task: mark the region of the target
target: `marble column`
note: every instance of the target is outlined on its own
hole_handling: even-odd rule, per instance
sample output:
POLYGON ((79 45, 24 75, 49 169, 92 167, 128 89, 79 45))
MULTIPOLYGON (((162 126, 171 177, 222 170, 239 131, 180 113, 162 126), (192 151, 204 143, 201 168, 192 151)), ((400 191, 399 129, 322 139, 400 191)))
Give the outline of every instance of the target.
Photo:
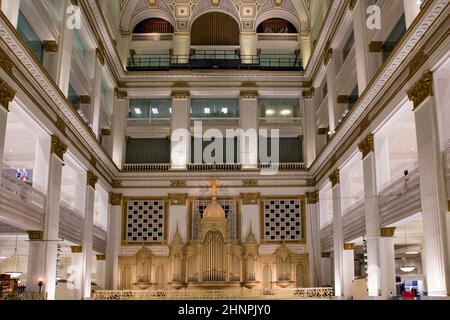
POLYGON ((189 61, 190 52, 191 40, 191 36, 189 31, 185 31, 187 32, 175 32, 174 36, 173 45, 173 55, 176 56, 177 60, 175 62, 179 64, 188 63, 189 61))
POLYGON ((380 232, 381 236, 379 240, 380 254, 381 292, 382 299, 386 299, 396 295, 395 261, 395 257, 394 238, 395 228, 382 228, 380 232))
POLYGON ((102 289, 106 289, 105 285, 106 285, 106 257, 105 255, 101 255, 97 254, 96 256, 95 275, 95 281, 96 285, 102 289))
POLYGON ((354 251, 355 243, 345 243, 343 246, 343 297, 350 298, 353 294, 352 289, 355 271, 354 268, 354 251))
POLYGON ((103 68, 105 61, 103 54, 98 47, 96 50, 96 57, 94 73, 93 85, 93 89, 92 96, 93 96, 91 108, 90 107, 89 121, 92 125, 92 129, 95 135, 99 138, 100 130, 99 126, 100 120, 100 114, 101 102, 102 88, 103 68))
POLYGON ((58 51, 59 47, 57 42, 53 40, 48 40, 50 41, 43 41, 44 54, 43 55, 43 63, 44 67, 50 75, 53 80, 57 80, 56 79, 58 60, 58 51))
POLYGON ((302 93, 304 109, 304 144, 305 164, 308 169, 312 164, 316 158, 317 154, 317 134, 318 130, 317 128, 316 109, 314 104, 314 100, 315 88, 310 89, 302 93))
POLYGON ((254 64, 255 62, 255 57, 257 56, 257 52, 258 40, 256 32, 241 32, 240 37, 240 50, 241 60, 242 64, 254 64))
POLYGON ((28 254, 27 271, 26 288, 27 292, 39 292, 39 287, 38 282, 44 280, 43 255, 44 244, 43 239, 43 231, 28 231, 29 245, 28 254))
POLYGON ((38 136, 36 140, 35 156, 33 168, 33 188, 45 194, 47 189, 48 181, 48 173, 50 154, 50 141, 49 137, 44 137, 38 136))
POLYGON ((58 49, 59 49, 57 62, 56 79, 56 83, 63 93, 63 94, 67 96, 69 87, 71 66, 72 55, 73 41, 73 35, 74 31, 73 28, 69 28, 67 22, 73 19, 73 11, 67 9, 64 13, 64 17, 61 26, 60 35, 58 49))
POLYGON ((359 149, 363 157, 363 170, 365 205, 365 223, 367 247, 368 274, 367 277, 368 292, 369 296, 379 296, 381 287, 380 259, 380 255, 382 252, 379 247, 380 231, 380 218, 377 185, 377 179, 374 146, 374 136, 370 133, 358 146, 359 149))
POLYGON ((337 93, 336 90, 336 78, 337 74, 336 65, 337 53, 336 55, 331 47, 327 51, 324 62, 326 66, 327 76, 326 75, 327 80, 328 102, 328 115, 330 132, 334 134, 337 125, 336 112, 337 93))
POLYGON ((413 0, 415 1, 409 0, 403 0, 405 14, 406 26, 408 28, 410 27, 418 15, 420 14, 421 8, 420 0, 413 0))
MULTIPOLYGON (((172 91, 172 105, 171 128, 171 170, 185 170, 190 162, 190 146, 191 142, 190 131, 190 91, 172 91)), ((198 152, 202 152, 199 149, 198 152)))
POLYGON ((449 288, 449 266, 447 248, 447 232, 446 228, 447 202, 447 195, 445 179, 443 158, 440 148, 437 113, 433 88, 433 72, 426 72, 408 91, 408 96, 413 103, 415 116, 420 174, 420 188, 423 223, 424 245, 425 250, 424 261, 427 273, 426 277, 429 296, 447 296, 449 288))
POLYGON ((130 45, 131 39, 132 37, 130 32, 121 30, 118 34, 117 49, 124 70, 126 70, 128 63, 130 45))
POLYGON ((95 187, 98 180, 98 177, 94 175, 90 170, 87 173, 86 197, 85 208, 84 223, 82 243, 83 251, 82 285, 82 297, 83 299, 91 297, 91 290, 92 268, 93 246, 93 237, 94 215, 95 193, 95 187))
POLYGON ((240 118, 239 122, 241 131, 239 136, 240 152, 239 158, 243 169, 253 170, 258 168, 258 129, 259 125, 258 104, 258 91, 254 90, 249 90, 247 91, 241 91, 240 96, 240 118))
POLYGON ((82 283, 83 261, 83 250, 82 246, 71 246, 71 265, 68 269, 68 289, 74 290, 74 300, 81 300, 83 296, 82 295, 82 283))
POLYGON ((322 252, 321 257, 321 270, 322 274, 321 278, 322 282, 321 281, 321 286, 327 287, 332 285, 333 280, 332 279, 332 273, 331 256, 330 252, 322 252))
POLYGON ((101 144, 103 148, 107 153, 107 154, 111 155, 112 150, 111 149, 112 144, 111 133, 111 129, 107 128, 103 128, 100 130, 101 136, 101 144))
POLYGON ((307 66, 310 58, 311 57, 312 47, 311 34, 311 30, 309 29, 310 30, 300 32, 299 37, 300 35, 300 49, 301 51, 302 65, 305 70, 307 66))
POLYGON ((333 216, 333 235, 334 257, 334 276, 335 296, 342 296, 344 288, 343 267, 343 246, 344 242, 342 221, 341 206, 341 198, 340 177, 340 173, 338 169, 337 169, 328 177, 332 185, 332 194, 333 216))
POLYGON ((14 27, 17 28, 19 15, 20 4, 21 0, 2 0, 1 3, 1 10, 5 15, 14 27))
POLYGON ((44 250, 43 254, 44 258, 44 264, 45 276, 44 280, 45 290, 47 294, 47 298, 50 300, 55 300, 57 257, 57 244, 59 240, 59 230, 60 210, 62 173, 63 159, 64 155, 67 150, 67 145, 56 135, 52 135, 51 140, 51 153, 49 167, 49 174, 47 190, 47 196, 45 209, 44 230, 43 234, 44 240, 44 250))
POLYGON ((126 151, 126 144, 125 139, 127 123, 128 111, 128 105, 127 92, 116 89, 115 91, 115 95, 112 118, 112 158, 115 164, 120 168, 122 168, 125 161, 126 151))
MULTIPOLYGON (((353 25, 355 44, 355 55, 356 61, 357 81, 360 95, 362 94, 377 71, 376 56, 369 54, 369 30, 367 27, 367 9, 369 5, 369 0, 358 0, 353 10, 353 25)), ((414 0, 410 2, 416 2, 414 0)))
POLYGON ((110 207, 109 205, 108 226, 107 238, 106 257, 106 279, 105 288, 109 290, 116 290, 118 287, 118 259, 120 247, 121 237, 121 224, 122 194, 109 193, 109 199, 110 207))
POLYGON ((309 266, 310 273, 309 287, 318 287, 322 284, 321 275, 322 277, 321 268, 321 255, 320 232, 320 227, 319 198, 319 194, 316 190, 316 192, 306 192, 307 212, 307 234, 309 257, 309 266))
POLYGON ((16 91, 8 85, 6 81, 0 78, 0 182, 2 178, 2 174, 1 174, 3 166, 6 136, 7 120, 9 109, 9 105, 13 100, 15 96, 16 91))

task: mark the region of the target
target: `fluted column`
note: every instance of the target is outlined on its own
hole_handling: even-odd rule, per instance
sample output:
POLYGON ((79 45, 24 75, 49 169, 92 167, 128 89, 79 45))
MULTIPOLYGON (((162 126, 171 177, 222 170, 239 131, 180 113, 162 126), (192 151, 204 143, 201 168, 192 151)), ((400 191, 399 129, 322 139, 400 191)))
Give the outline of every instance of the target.
POLYGON ((44 220, 44 231, 43 235, 44 241, 44 263, 45 277, 44 282, 48 300, 55 300, 57 257, 57 243, 59 239, 59 229, 62 173, 63 157, 67 150, 67 146, 57 135, 53 135, 51 139, 51 153, 49 167, 49 173, 45 211, 46 212, 44 220))
POLYGON ((1 173, 3 166, 4 154, 6 134, 7 120, 9 109, 9 105, 13 100, 15 96, 16 91, 8 85, 6 81, 0 78, 0 182, 2 177, 1 173))
POLYGON ((331 286, 333 281, 332 278, 331 253, 329 252, 322 252, 321 255, 321 270, 322 274, 321 278, 322 278, 321 286, 331 286))
POLYGON ((71 246, 71 265, 68 270, 68 272, 70 275, 68 278, 69 283, 68 284, 68 288, 74 290, 74 296, 75 300, 81 300, 83 296, 82 295, 82 283, 83 261, 83 250, 82 246, 71 246))
POLYGON ((171 128, 171 169, 176 170, 185 170, 190 162, 190 147, 191 143, 190 128, 190 92, 185 90, 183 91, 172 91, 172 105, 171 128))
POLYGON ((122 198, 122 194, 109 193, 109 199, 110 207, 109 205, 108 228, 107 238, 106 259, 106 282, 105 287, 109 290, 116 290, 118 283, 118 259, 120 246, 121 236, 121 220, 122 198))
POLYGON ((343 268, 343 246, 344 242, 342 221, 341 206, 340 172, 337 168, 330 176, 329 179, 332 184, 332 194, 333 216, 333 235, 334 257, 334 276, 335 296, 342 296, 344 287, 343 268))
POLYGON ((328 103, 328 111, 329 127, 331 132, 334 133, 337 125, 336 118, 336 103, 337 99, 336 84, 336 78, 337 74, 336 67, 336 62, 337 56, 334 52, 332 48, 328 48, 326 53, 324 62, 326 66, 327 73, 328 103))
POLYGON ((44 280, 43 257, 44 242, 43 241, 43 232, 38 230, 36 231, 28 231, 29 245, 28 251, 27 272, 26 287, 28 292, 39 292, 38 282, 44 280))
POLYGON ((310 58, 311 57, 312 47, 311 35, 311 31, 309 28, 308 30, 300 32, 300 46, 302 62, 303 67, 306 69, 307 66, 310 58))
POLYGON ((125 136, 126 132, 128 109, 128 105, 127 92, 118 90, 120 89, 115 89, 115 94, 113 110, 112 119, 112 158, 115 164, 120 168, 122 168, 125 161, 126 147, 125 136))
POLYGON ((105 284, 106 286, 105 280, 106 282, 106 256, 101 254, 97 254, 96 257, 95 276, 96 284, 101 288, 106 289, 105 284))
POLYGON ((103 54, 99 48, 96 48, 96 57, 94 74, 93 85, 93 90, 92 94, 93 98, 92 103, 90 110, 89 121, 92 125, 93 131, 98 138, 100 131, 99 133, 100 111, 101 105, 102 86, 103 68, 105 61, 103 54))
POLYGON ((241 91, 240 96, 240 122, 241 134, 239 138, 240 144, 240 162, 242 165, 242 169, 258 169, 258 127, 259 123, 258 110, 258 91, 248 90, 250 91, 241 91))
POLYGON ((344 297, 352 297, 353 293, 352 288, 354 277, 354 251, 355 243, 345 243, 343 246, 344 251, 343 252, 343 293, 344 297))
POLYGON ((322 284, 321 275, 321 256, 320 233, 320 224, 319 219, 320 215, 319 210, 319 194, 317 191, 315 192, 306 193, 307 211, 307 221, 309 222, 307 228, 307 233, 309 256, 310 283, 309 284, 310 287, 318 287, 322 284))
POLYGON ((98 177, 94 175, 90 170, 87 173, 86 197, 85 208, 84 223, 82 243, 83 251, 83 258, 82 281, 82 298, 90 298, 91 296, 92 263, 93 249, 93 234, 94 216, 95 194, 95 187, 98 180, 98 177))
POLYGON ((314 100, 315 88, 310 89, 302 93, 304 109, 304 139, 305 147, 304 145, 305 155, 305 165, 309 168, 314 161, 317 155, 317 128, 316 109, 314 105, 314 100))
POLYGON ((395 257, 394 238, 395 228, 381 228, 381 237, 379 241, 380 251, 380 258, 381 290, 381 294, 384 299, 391 297, 396 295, 396 289, 395 266, 395 257))
POLYGON ((3 0, 0 2, 1 4, 1 10, 5 15, 14 27, 17 28, 18 22, 19 13, 20 5, 21 0, 3 0))
POLYGON ((365 194, 365 220, 367 247, 368 273, 367 278, 368 292, 369 296, 379 296, 381 287, 380 258, 381 251, 379 247, 380 231, 380 218, 377 185, 377 181, 376 166, 374 148, 374 137, 371 133, 358 145, 359 149, 362 154, 363 158, 364 196, 365 194))
POLYGON ((426 72, 413 86, 407 93, 414 106, 420 174, 420 184, 425 254, 424 259, 427 273, 426 277, 429 296, 444 296, 448 295, 449 277, 449 264, 447 254, 447 232, 446 228, 447 198, 446 186, 444 178, 444 166, 443 159, 440 149, 437 114, 433 88, 433 76, 432 72, 426 72))

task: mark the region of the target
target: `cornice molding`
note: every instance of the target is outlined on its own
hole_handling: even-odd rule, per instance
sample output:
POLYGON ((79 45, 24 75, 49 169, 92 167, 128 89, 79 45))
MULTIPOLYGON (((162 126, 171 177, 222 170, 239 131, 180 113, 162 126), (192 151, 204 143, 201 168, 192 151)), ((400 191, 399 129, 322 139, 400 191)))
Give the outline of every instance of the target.
POLYGON ((16 93, 16 91, 11 87, 10 87, 6 81, 0 78, 0 106, 4 108, 7 111, 9 111, 9 103, 13 101, 15 97, 16 93))
POLYGON ((328 48, 326 51, 324 58, 324 65, 327 66, 328 66, 329 63, 333 56, 333 48, 328 48))
POLYGON ((425 100, 429 97, 434 96, 433 89, 433 75, 431 71, 426 71, 422 76, 407 92, 409 100, 413 102, 414 110, 420 107, 425 100))
POLYGON ((51 137, 51 153, 54 154, 63 161, 64 159, 64 155, 67 151, 68 147, 68 145, 61 140, 58 135, 53 134, 51 137))
POLYGON ((373 134, 369 134, 365 139, 358 144, 358 148, 361 153, 362 153, 362 157, 363 159, 367 157, 371 152, 374 152, 374 136, 373 134))
POLYGON ((96 56, 100 64, 103 66, 105 65, 105 59, 103 54, 100 48, 96 48, 96 56))

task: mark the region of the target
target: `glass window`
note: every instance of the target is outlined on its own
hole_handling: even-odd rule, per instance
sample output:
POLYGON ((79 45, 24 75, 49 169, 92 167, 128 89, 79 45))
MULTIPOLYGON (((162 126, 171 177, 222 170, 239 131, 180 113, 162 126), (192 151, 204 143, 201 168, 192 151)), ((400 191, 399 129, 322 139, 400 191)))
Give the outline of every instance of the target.
POLYGON ((82 60, 84 61, 86 54, 86 49, 84 45, 83 41, 78 31, 76 29, 73 34, 73 47, 75 51, 82 60))
POLYGON ((33 53, 40 62, 44 61, 43 60, 43 44, 31 25, 24 15, 19 11, 17 30, 20 35, 30 48, 33 53))
POLYGON ((80 109, 80 97, 76 92, 73 87, 69 84, 68 97, 68 99, 71 104, 76 110, 80 109))
POLYGON ((260 113, 260 118, 276 118, 280 119, 299 118, 300 114, 299 99, 281 99, 278 98, 274 99, 259 99, 260 113))
POLYGON ((402 16, 397 23, 387 38, 382 47, 383 51, 383 61, 384 61, 388 58, 390 54, 401 39, 403 35, 406 31, 406 22, 405 15, 402 15, 402 16))
POLYGON ((129 115, 129 119, 170 119, 172 108, 172 103, 171 99, 131 99, 130 102, 129 115))
POLYGON ((194 118, 239 118, 239 99, 191 99, 191 117, 194 118))

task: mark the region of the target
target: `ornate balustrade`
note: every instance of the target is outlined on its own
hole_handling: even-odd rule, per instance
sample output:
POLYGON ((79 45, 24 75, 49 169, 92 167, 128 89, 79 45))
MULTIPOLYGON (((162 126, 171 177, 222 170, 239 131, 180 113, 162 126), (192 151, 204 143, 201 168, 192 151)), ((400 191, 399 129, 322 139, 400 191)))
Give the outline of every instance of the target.
POLYGON ((170 168, 170 164, 125 164, 123 168, 124 173, 125 172, 149 172, 168 171, 170 168))
POLYGON ((306 163, 280 163, 276 164, 259 164, 258 167, 260 169, 267 169, 283 171, 301 171, 306 169, 305 164, 306 163))
MULTIPOLYGON (((187 171, 195 171, 199 172, 202 171, 206 172, 215 171, 227 172, 232 171, 239 171, 243 169, 241 164, 226 163, 222 164, 197 164, 193 163, 187 165, 187 171)), ((170 164, 125 164, 122 171, 125 172, 162 172, 170 170, 170 164)), ((258 164, 258 169, 281 171, 302 171, 307 169, 304 163, 278 163, 276 164, 258 164)))
POLYGON ((281 299, 320 299, 333 297, 334 293, 333 288, 325 287, 321 288, 302 288, 270 289, 241 289, 219 290, 158 290, 136 291, 95 291, 93 296, 95 300, 261 300, 268 299, 272 300, 281 299))
POLYGON ((242 168, 241 164, 188 164, 188 170, 191 171, 238 171, 242 168))
POLYGON ((0 301, 3 300, 46 300, 47 298, 46 293, 25 292, 23 293, 13 292, 10 292, 6 293, 0 293, 0 301))

